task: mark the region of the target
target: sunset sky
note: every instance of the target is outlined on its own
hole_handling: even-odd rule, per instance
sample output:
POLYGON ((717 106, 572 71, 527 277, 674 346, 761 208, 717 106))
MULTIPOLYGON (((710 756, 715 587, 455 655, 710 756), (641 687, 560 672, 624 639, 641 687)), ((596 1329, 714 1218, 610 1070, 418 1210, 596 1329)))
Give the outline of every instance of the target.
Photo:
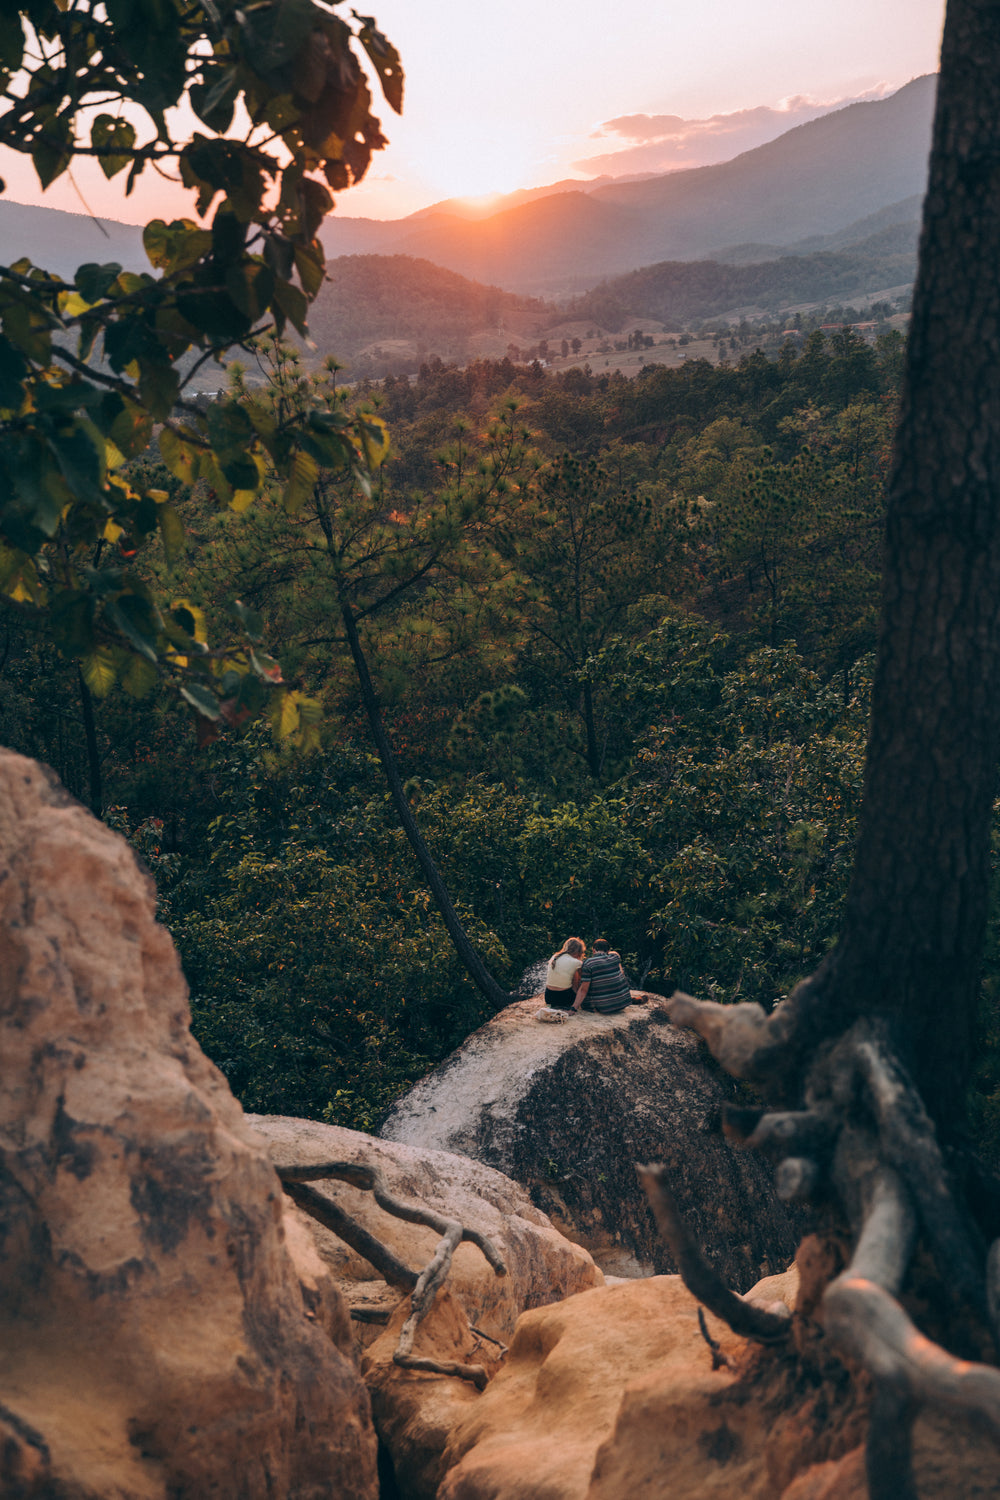
MULTIPOLYGON (((571 6, 546 0, 512 0, 484 11, 462 0, 379 0, 373 7, 379 24, 401 53, 407 77, 404 117, 381 111, 390 147, 376 158, 365 183, 340 197, 337 211, 350 215, 398 217, 441 199, 544 185, 563 178, 661 171, 728 159, 837 104, 888 93, 936 67, 945 0, 682 0, 651 7, 646 0, 618 0, 613 6, 578 0, 571 6)), ((193 212, 185 195, 165 197, 163 185, 148 174, 128 202, 121 197, 120 179, 107 186, 83 164, 74 169, 79 190, 97 213, 133 221, 193 212)), ((10 198, 81 212, 81 197, 64 179, 42 199, 29 162, 0 158, 10 198)))

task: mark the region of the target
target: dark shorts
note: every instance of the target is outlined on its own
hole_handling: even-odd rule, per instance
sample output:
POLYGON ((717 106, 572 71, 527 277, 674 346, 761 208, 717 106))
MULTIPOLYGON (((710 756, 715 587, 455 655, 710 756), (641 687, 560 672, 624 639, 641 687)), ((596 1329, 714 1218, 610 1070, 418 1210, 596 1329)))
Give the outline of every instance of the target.
POLYGON ((560 1010, 568 1010, 572 1008, 575 997, 575 991, 571 988, 563 990, 553 990, 546 987, 544 991, 544 999, 547 1006, 560 1010))

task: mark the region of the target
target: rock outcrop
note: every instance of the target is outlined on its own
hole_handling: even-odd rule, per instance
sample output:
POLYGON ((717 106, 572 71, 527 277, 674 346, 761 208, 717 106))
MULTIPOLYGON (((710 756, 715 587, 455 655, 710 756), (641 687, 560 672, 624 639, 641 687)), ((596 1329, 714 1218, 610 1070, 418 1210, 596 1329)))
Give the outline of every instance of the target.
POLYGON ((695 1036, 671 1028, 664 1009, 654 998, 612 1017, 581 1013, 563 1026, 540 1026, 535 1019, 538 1000, 519 1001, 498 1014, 395 1105, 380 1133, 386 1140, 466 1155, 494 1167, 520 1183, 561 1232, 583 1244, 609 1275, 642 1276, 674 1270, 637 1181, 634 1163, 653 1160, 666 1163, 678 1203, 700 1245, 734 1288, 745 1291, 762 1276, 785 1269, 794 1255, 797 1237, 793 1221, 775 1194, 768 1166, 754 1154, 734 1151, 718 1130, 721 1104, 735 1086, 716 1068, 695 1036))
MULTIPOLYGON (((478 1248, 465 1242, 455 1252, 447 1286, 476 1326, 503 1343, 510 1339, 520 1313, 601 1284, 604 1277, 587 1252, 558 1233, 521 1187, 497 1171, 462 1156, 393 1143, 339 1127, 291 1117, 249 1116, 248 1121, 266 1141, 274 1165, 313 1164, 332 1160, 369 1163, 382 1169, 389 1190, 399 1198, 421 1203, 489 1237, 503 1255, 508 1275, 497 1277, 478 1248)), ((407 1223, 386 1213, 368 1192, 333 1180, 313 1184, 418 1273, 433 1256, 439 1237, 432 1229, 407 1223)), ((400 1302, 400 1293, 387 1286, 374 1268, 327 1228, 304 1216, 333 1280, 351 1307, 367 1313, 390 1313, 400 1302)), ((370 1343, 382 1333, 381 1327, 355 1323, 360 1344, 370 1343)))
MULTIPOLYGON (((697 1305, 676 1275, 621 1283, 522 1318, 504 1367, 473 1410, 453 1430, 445 1456, 440 1500, 623 1500, 662 1500, 668 1473, 670 1500, 708 1500, 739 1495, 740 1500, 776 1500, 782 1489, 774 1487, 763 1456, 769 1432, 758 1410, 724 1399, 735 1378, 730 1370, 713 1370, 711 1356, 698 1327, 697 1305)), ((709 1316, 708 1329, 725 1354, 735 1360, 744 1345, 727 1327, 709 1316)))
POLYGON ((224 1080, 190 1037, 186 987, 169 934, 155 922, 155 891, 126 844, 70 799, 43 767, 0 751, 0 1492, 10 1500, 164 1500, 179 1497, 375 1500, 375 1440, 366 1392, 353 1365, 328 1337, 346 1337, 346 1319, 308 1243, 295 1246, 304 1279, 301 1286, 282 1228, 283 1195, 263 1145, 249 1129, 224 1080))
MULTIPOLYGON (((697 1324, 697 1305, 677 1276, 618 1283, 523 1316, 502 1370, 453 1427, 440 1466, 445 1469, 437 1500, 665 1500, 867 1500, 863 1446, 866 1402, 815 1380, 795 1380, 794 1361, 754 1367, 742 1340, 711 1315, 706 1320, 711 1335, 737 1367, 715 1369, 697 1324)), ((914 1469, 920 1500, 985 1500, 998 1494, 995 1439, 984 1429, 925 1408, 915 1426, 914 1469)), ((795 1273, 761 1282, 751 1294, 756 1302, 793 1302, 795 1273)))

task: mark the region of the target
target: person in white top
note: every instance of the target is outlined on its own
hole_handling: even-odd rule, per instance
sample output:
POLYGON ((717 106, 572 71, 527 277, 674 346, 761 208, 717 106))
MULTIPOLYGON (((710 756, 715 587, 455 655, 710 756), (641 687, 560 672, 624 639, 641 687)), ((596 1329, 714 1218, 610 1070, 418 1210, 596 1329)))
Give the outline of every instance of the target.
POLYGON ((572 1010, 575 991, 579 983, 579 972, 586 953, 586 947, 580 938, 570 937, 548 962, 544 995, 545 1003, 550 1007, 562 1010, 572 1010))

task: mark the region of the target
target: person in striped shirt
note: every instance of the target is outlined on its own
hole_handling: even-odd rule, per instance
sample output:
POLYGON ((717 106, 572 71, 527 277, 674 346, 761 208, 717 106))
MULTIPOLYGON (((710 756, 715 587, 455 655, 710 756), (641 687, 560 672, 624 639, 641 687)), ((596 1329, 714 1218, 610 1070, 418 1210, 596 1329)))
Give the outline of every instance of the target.
POLYGON ((607 940, 600 938, 594 942, 592 956, 584 961, 579 971, 580 979, 572 1008, 574 1014, 583 1007, 601 1014, 614 1014, 630 1003, 630 988, 618 953, 612 950, 607 940))

